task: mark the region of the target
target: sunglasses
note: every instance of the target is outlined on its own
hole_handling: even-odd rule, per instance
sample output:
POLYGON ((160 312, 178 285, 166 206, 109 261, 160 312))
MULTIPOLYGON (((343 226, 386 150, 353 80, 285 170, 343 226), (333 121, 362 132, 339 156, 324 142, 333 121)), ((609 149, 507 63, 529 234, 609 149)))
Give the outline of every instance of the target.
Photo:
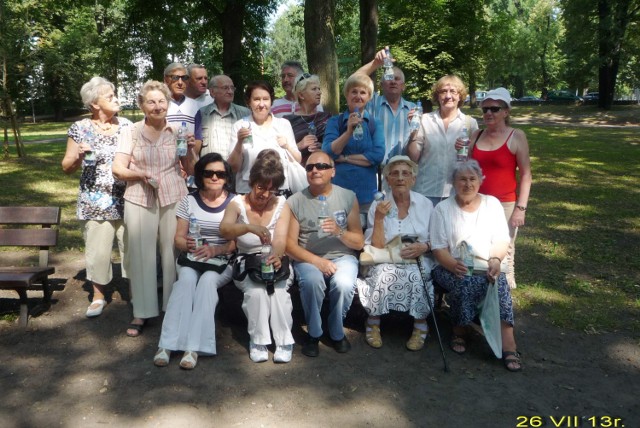
POLYGON ((174 82, 178 81, 179 80, 183 80, 181 81, 186 82, 189 80, 189 76, 187 75, 169 75, 170 79, 174 82))
POLYGON ((305 168, 307 172, 312 172, 314 167, 318 170, 321 171, 327 170, 332 168, 334 167, 330 164, 326 163, 315 163, 311 164, 306 164, 305 168))
POLYGON ((226 179, 227 175, 226 171, 208 170, 204 170, 203 173, 203 177, 206 178, 211 178, 215 175, 218 179, 226 179))
POLYGON ((502 107, 496 106, 491 106, 489 107, 482 107, 481 109, 483 113, 488 113, 486 112, 491 111, 492 113, 496 113, 501 110, 502 110, 502 107))

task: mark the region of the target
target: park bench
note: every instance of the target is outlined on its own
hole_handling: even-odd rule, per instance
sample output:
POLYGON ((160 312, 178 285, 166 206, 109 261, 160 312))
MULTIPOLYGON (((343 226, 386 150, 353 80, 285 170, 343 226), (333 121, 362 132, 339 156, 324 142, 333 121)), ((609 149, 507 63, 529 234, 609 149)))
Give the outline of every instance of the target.
POLYGON ((39 247, 39 261, 38 266, 0 266, 0 289, 15 290, 20 298, 20 312, 19 325, 23 327, 27 326, 29 312, 27 302, 27 290, 41 287, 43 292, 43 305, 45 311, 50 306, 51 292, 49 281, 49 276, 55 272, 55 268, 49 265, 49 248, 56 245, 59 231, 51 226, 60 224, 60 207, 0 207, 0 246, 21 247, 39 247), (24 227, 26 226, 39 226, 37 227, 24 227))

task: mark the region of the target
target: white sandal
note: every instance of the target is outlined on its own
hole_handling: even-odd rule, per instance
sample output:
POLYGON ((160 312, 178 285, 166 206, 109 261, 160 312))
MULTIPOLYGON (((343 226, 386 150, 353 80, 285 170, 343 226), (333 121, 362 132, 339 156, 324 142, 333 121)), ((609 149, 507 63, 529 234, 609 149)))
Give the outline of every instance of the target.
POLYGON ((183 369, 187 370, 191 370, 195 368, 197 363, 198 356, 197 352, 193 351, 186 351, 183 356, 183 357, 180 362, 180 367, 183 369))
POLYGON ((87 307, 86 316, 90 318, 100 316, 103 311, 103 310, 106 305, 106 301, 103 299, 99 299, 92 301, 88 308, 87 307), (93 305, 97 305, 98 306, 92 309, 93 305))
POLYGON ((170 356, 170 351, 164 348, 159 348, 157 352, 154 357, 153 362, 155 366, 160 367, 165 367, 169 364, 170 356))

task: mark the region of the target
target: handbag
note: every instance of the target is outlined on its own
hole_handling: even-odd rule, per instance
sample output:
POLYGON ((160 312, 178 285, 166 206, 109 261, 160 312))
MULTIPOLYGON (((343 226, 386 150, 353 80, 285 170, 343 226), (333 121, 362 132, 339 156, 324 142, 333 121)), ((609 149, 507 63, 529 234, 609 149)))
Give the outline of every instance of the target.
POLYGON ((287 152, 284 157, 284 163, 285 173, 289 187, 292 193, 296 193, 303 190, 308 187, 307 174, 305 168, 298 162, 291 158, 289 153, 287 152))
POLYGON ((479 316, 486 340, 497 358, 502 358, 502 341, 500 315, 500 307, 497 281, 489 282, 486 294, 482 301, 477 305, 480 312, 479 316))
POLYGON ((371 245, 365 245, 359 259, 362 266, 369 266, 382 263, 403 264, 416 264, 416 259, 404 259, 400 256, 400 252, 403 247, 401 236, 397 235, 385 244, 385 248, 378 248, 371 245))
POLYGON ((282 256, 280 269, 274 272, 274 280, 266 281, 262 278, 261 267, 261 254, 245 254, 241 253, 235 255, 232 259, 232 278, 237 281, 243 281, 248 274, 252 281, 256 283, 262 283, 266 285, 268 294, 273 294, 275 282, 288 279, 290 275, 290 265, 288 256, 282 256))
POLYGON ((226 256, 218 256, 210 258, 205 261, 199 261, 190 259, 187 252, 181 252, 178 256, 177 261, 178 265, 182 266, 189 267, 197 271, 201 274, 207 271, 214 271, 218 273, 222 273, 227 267, 229 260, 226 256))

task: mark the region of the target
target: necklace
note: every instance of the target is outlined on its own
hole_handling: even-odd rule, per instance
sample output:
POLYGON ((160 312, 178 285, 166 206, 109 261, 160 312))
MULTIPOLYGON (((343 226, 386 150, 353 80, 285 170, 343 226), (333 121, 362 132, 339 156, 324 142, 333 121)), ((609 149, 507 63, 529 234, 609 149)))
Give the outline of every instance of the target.
POLYGON ((102 123, 100 121, 92 119, 92 123, 101 130, 104 131, 109 131, 112 129, 113 125, 111 121, 111 118, 108 122, 102 123))

